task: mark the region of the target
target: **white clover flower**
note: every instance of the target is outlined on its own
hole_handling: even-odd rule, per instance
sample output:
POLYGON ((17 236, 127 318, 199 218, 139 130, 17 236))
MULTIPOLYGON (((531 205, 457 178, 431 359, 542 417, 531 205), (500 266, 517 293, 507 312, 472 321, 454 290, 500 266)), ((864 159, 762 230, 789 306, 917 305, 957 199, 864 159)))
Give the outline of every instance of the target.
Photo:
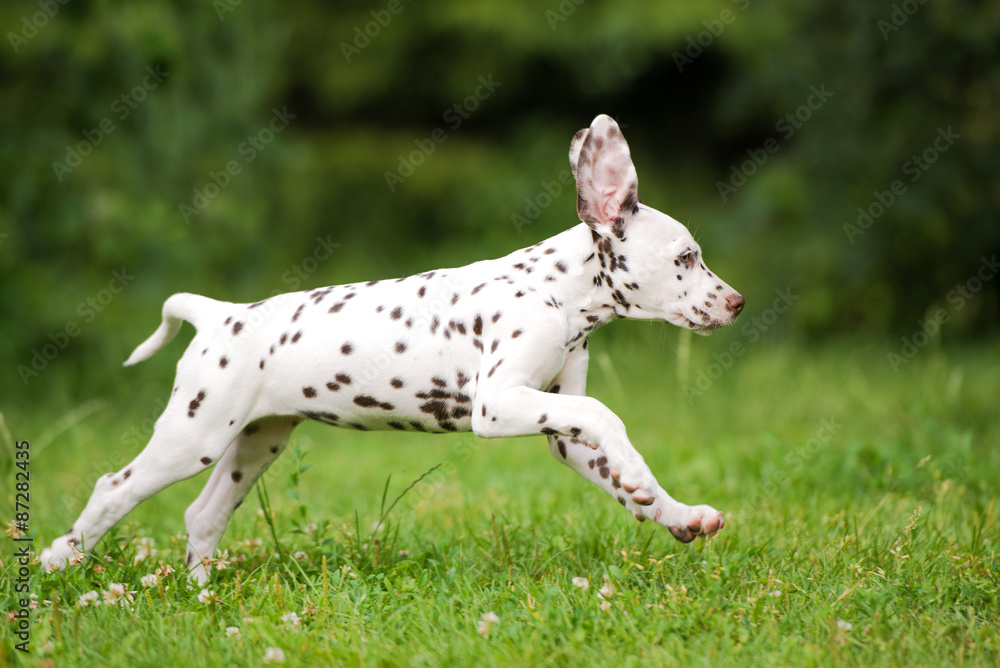
POLYGON ((10 537, 15 539, 23 537, 25 534, 21 529, 17 522, 12 520, 13 521, 8 522, 6 532, 10 537))
POLYGON ((293 626, 297 626, 301 624, 301 620, 298 615, 294 612, 289 612, 281 617, 281 620, 290 624, 293 626))
POLYGON ((133 562, 136 564, 155 554, 156 550, 154 548, 154 539, 147 537, 139 538, 139 544, 136 555, 133 562))
POLYGON ((849 631, 853 628, 852 624, 841 619, 836 622, 838 628, 845 631, 849 631))
POLYGON ((104 603, 110 606, 118 604, 122 597, 127 596, 127 588, 123 585, 119 583, 109 583, 108 589, 103 592, 104 603))
POLYGON ((218 570, 224 570, 231 562, 230 556, 228 550, 217 551, 216 556, 214 560, 210 560, 206 567, 210 569, 213 563, 217 571, 218 570))
POLYGON ((98 603, 100 596, 94 589, 90 591, 81 595, 79 599, 79 604, 85 607, 91 605, 98 605, 98 603))
POLYGON ((151 573, 142 577, 140 581, 144 587, 153 587, 157 584, 159 579, 156 574, 151 573))
POLYGON ((587 589, 589 586, 589 582, 588 578, 582 577, 572 577, 572 584, 577 587, 581 589, 587 589))
POLYGON ((268 647, 265 651, 264 660, 263 658, 264 663, 284 663, 286 659, 282 649, 274 647, 268 647))
POLYGON ((484 635, 488 634, 492 627, 500 622, 499 617, 492 611, 484 614, 481 619, 477 627, 477 632, 484 635))
POLYGON ((308 557, 307 553, 303 551, 298 551, 294 553, 293 557, 298 561, 303 561, 307 559, 308 557))
POLYGON ((226 628, 226 636, 228 637, 239 636, 241 632, 240 627, 231 626, 226 628))
POLYGON ((210 604, 214 603, 220 599, 214 590, 202 589, 199 593, 197 597, 200 603, 206 604, 210 604))
POLYGON ((778 598, 781 597, 783 592, 780 590, 774 590, 767 595, 774 598, 778 598))

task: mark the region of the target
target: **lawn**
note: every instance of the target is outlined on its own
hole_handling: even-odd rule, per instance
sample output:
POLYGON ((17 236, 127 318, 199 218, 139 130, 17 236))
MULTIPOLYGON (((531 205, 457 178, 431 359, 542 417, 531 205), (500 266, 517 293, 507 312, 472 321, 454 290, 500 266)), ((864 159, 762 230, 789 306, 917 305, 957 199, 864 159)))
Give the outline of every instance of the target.
MULTIPOLYGON (((1000 345, 941 348, 935 340, 894 372, 886 356, 901 344, 844 341, 813 346, 746 341, 736 329, 690 342, 690 355, 678 355, 677 332, 658 325, 623 323, 593 336, 589 391, 617 412, 662 485, 682 502, 711 504, 726 512, 726 527, 717 537, 683 546, 653 522, 638 523, 615 503, 551 458, 542 437, 488 441, 471 436, 349 432, 307 423, 296 431, 291 448, 232 519, 207 590, 187 586, 180 572, 184 556, 183 511, 208 476, 179 483, 140 507, 94 550, 95 557, 67 573, 31 576, 39 607, 32 612, 30 655, 14 651, 12 634, 4 633, 0 663, 25 661, 30 665, 256 665, 283 658, 286 665, 861 666, 997 665, 1000 660, 1000 626, 997 495, 1000 478, 1000 345), (734 341, 745 344, 737 357, 725 356, 734 341)), ((31 439, 32 531, 36 550, 70 527, 98 475, 123 466, 141 447, 169 389, 169 370, 182 349, 178 341, 143 368, 109 371, 136 385, 117 397, 80 396, 57 415, 47 406, 6 420, 13 439, 31 439)), ((16 560, 4 550, 0 596, 7 610, 15 610, 16 560)))

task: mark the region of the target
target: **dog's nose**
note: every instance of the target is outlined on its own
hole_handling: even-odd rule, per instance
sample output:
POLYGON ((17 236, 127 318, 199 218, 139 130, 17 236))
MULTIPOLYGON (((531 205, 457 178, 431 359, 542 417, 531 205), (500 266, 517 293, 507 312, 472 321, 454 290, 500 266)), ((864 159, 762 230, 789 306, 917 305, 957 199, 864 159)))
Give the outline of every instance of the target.
POLYGON ((726 297, 727 309, 735 314, 739 314, 743 309, 745 302, 744 298, 739 293, 734 293, 726 297))

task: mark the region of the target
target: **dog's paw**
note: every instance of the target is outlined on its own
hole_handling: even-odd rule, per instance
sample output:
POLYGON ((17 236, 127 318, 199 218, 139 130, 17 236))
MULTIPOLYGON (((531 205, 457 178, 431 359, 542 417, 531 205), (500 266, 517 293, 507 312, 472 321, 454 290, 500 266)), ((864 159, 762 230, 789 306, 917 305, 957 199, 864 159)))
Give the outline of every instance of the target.
POLYGON ((65 569, 68 563, 79 550, 65 537, 60 537, 54 541, 50 547, 43 550, 39 558, 41 568, 45 572, 53 572, 65 569))
POLYGON ((713 535, 723 528, 725 524, 722 513, 708 505, 700 505, 692 507, 688 507, 678 520, 669 519, 665 522, 661 521, 679 542, 688 543, 700 536, 705 537, 713 535))

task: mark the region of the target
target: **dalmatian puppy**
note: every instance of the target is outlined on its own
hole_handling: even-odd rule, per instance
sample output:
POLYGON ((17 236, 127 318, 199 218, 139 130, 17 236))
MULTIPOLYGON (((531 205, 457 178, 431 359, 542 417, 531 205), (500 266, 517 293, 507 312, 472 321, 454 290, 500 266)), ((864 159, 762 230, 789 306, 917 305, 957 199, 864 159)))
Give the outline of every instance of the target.
POLYGON ((198 330, 179 362, 171 397, 146 448, 122 470, 102 476, 79 520, 40 555, 43 568, 62 568, 77 550, 91 548, 136 505, 174 483, 214 467, 203 491, 184 514, 188 533, 187 565, 193 578, 203 583, 209 577, 201 559, 212 556, 231 516, 263 472, 282 453, 294 428, 306 418, 346 429, 473 433, 487 438, 545 434, 553 457, 601 488, 638 519, 661 523, 682 543, 718 532, 724 525, 722 513, 707 505, 686 505, 669 496, 629 440, 623 422, 599 400, 585 396, 589 332, 617 318, 662 320, 703 334, 733 322, 744 306, 744 299, 706 267, 699 247, 683 224, 639 201, 635 169, 624 137, 612 118, 602 115, 573 137, 569 157, 577 187, 579 224, 551 238, 501 258, 400 278, 283 294, 252 304, 229 303, 191 294, 175 294, 164 303, 162 325, 124 362, 128 367, 148 358, 172 340, 185 320, 198 330))

